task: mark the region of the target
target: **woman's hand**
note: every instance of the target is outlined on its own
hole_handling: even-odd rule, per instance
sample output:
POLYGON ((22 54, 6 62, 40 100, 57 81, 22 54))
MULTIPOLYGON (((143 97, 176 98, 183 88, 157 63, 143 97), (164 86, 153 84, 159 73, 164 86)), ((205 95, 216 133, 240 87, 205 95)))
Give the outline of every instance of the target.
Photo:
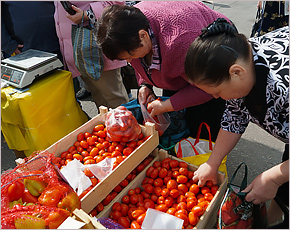
POLYGON ((73 10, 74 10, 77 12, 73 15, 71 15, 67 13, 67 18, 71 20, 73 22, 77 24, 80 24, 82 19, 83 13, 84 15, 84 21, 85 21, 89 20, 86 12, 79 8, 74 5, 72 5, 73 10))
POLYGON ((196 182, 198 181, 198 186, 201 187, 205 185, 206 181, 210 180, 214 183, 212 184, 217 184, 218 182, 217 175, 218 177, 218 167, 213 166, 208 163, 208 160, 207 162, 199 166, 199 168, 194 172, 193 181, 196 182))
POLYGON ((16 55, 21 53, 20 48, 23 48, 25 46, 21 44, 18 44, 18 45, 14 52, 15 54, 16 55))
POLYGON ((151 89, 144 85, 139 89, 138 99, 140 104, 146 104, 148 100, 149 95, 153 93, 152 92, 151 89))
POLYGON ((148 104, 147 109, 149 112, 150 110, 150 116, 153 117, 159 114, 161 114, 167 112, 173 111, 173 108, 171 104, 170 99, 168 99, 164 101, 160 100, 155 100, 148 104))
POLYGON ((287 160, 282 163, 275 166, 269 169, 262 173, 254 179, 252 183, 245 189, 241 192, 248 192, 248 193, 245 198, 247 202, 252 202, 255 204, 259 204, 267 201, 273 199, 276 195, 278 188, 284 183, 288 181, 289 181, 289 160, 287 160))
POLYGON ((246 201, 251 202, 255 203, 253 204, 258 204, 263 203, 274 198, 276 195, 279 185, 275 182, 268 178, 267 173, 267 171, 261 174, 255 178, 251 184, 245 189, 241 192, 250 192, 245 196, 246 201))

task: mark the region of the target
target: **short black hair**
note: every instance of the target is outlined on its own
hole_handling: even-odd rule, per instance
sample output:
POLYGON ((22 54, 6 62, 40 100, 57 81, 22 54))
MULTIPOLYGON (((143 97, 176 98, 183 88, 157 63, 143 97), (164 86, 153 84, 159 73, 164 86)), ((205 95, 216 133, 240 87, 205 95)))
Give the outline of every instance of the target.
POLYGON ((105 8, 99 20, 97 36, 98 37, 98 41, 101 46, 103 52, 110 60, 119 59, 120 54, 125 51, 129 52, 133 51, 139 47, 141 42, 139 35, 139 31, 143 29, 147 31, 149 26, 149 22, 146 16, 137 8, 133 6, 119 5, 112 5, 105 8))

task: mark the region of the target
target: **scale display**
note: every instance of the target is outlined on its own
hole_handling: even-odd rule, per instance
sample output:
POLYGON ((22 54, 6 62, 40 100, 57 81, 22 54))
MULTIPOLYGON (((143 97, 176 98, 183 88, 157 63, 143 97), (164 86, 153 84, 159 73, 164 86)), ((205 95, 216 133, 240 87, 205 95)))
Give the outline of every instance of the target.
POLYGON ((27 86, 31 84, 36 78, 41 76, 55 69, 62 67, 62 63, 58 59, 56 54, 52 54, 47 52, 30 49, 12 57, 5 59, 1 61, 1 80, 5 81, 9 84, 13 86, 18 88, 22 88, 27 86))

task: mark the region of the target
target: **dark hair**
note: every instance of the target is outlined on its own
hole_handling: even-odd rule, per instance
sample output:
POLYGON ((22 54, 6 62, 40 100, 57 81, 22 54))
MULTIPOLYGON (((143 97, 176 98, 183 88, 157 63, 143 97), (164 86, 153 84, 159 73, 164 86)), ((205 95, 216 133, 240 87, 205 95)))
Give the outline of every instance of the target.
POLYGON ((230 79, 229 70, 230 66, 234 64, 238 58, 246 60, 249 58, 250 51, 247 39, 243 34, 239 34, 236 29, 233 29, 233 26, 227 22, 223 23, 227 26, 221 27, 219 22, 213 26, 217 28, 212 28, 212 24, 202 30, 203 33, 193 42, 188 50, 185 61, 185 72, 189 81, 194 84, 203 83, 216 86, 230 79))
POLYGON ((99 20, 98 30, 97 34, 98 40, 102 48, 103 52, 110 60, 119 59, 118 55, 125 51, 129 52, 133 51, 139 47, 141 41, 139 37, 139 30, 143 29, 147 31, 149 26, 149 22, 146 16, 137 8, 132 6, 118 5, 112 5, 105 8, 99 20))

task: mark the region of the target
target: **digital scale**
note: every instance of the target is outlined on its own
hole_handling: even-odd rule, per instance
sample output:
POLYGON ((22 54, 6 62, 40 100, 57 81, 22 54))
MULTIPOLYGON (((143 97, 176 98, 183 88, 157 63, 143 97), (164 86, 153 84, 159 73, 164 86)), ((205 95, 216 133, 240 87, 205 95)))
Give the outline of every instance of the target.
POLYGON ((32 49, 28 50, 14 56, 1 60, 1 80, 7 82, 8 84, 18 88, 23 88, 29 85, 37 78, 51 71, 62 67, 63 65, 59 59, 58 59, 56 54, 46 52, 32 49))

